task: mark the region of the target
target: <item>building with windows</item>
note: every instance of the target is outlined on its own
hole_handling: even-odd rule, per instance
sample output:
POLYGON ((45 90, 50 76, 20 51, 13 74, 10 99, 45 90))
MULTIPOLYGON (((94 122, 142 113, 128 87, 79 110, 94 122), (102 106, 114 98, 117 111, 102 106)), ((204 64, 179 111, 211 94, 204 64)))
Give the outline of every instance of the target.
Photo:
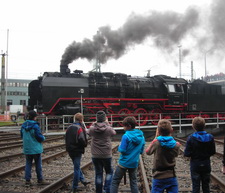
MULTIPOLYGON (((7 103, 7 107, 9 107, 9 105, 20 105, 27 106, 28 104, 28 86, 31 81, 32 80, 14 79, 7 79, 6 88, 6 96, 5 96, 7 103)), ((1 93, 0 95, 0 100, 1 98, 1 93)), ((1 87, 1 82, 0 85, 1 87)))

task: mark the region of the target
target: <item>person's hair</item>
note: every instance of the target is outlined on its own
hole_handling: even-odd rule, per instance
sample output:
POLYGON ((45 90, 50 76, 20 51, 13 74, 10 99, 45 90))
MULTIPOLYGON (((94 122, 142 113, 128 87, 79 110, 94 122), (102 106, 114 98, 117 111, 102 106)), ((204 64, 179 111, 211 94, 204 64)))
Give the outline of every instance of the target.
POLYGON ((74 123, 76 121, 80 121, 78 122, 83 121, 83 114, 81 113, 76 113, 74 116, 74 123))
POLYGON ((129 116, 125 118, 124 119, 122 123, 123 126, 128 127, 132 127, 130 128, 134 129, 136 125, 136 121, 135 117, 131 116, 129 116))
POLYGON ((200 117, 195 117, 192 121, 192 125, 195 130, 198 131, 203 131, 205 127, 205 122, 204 118, 200 117))
POLYGON ((173 129, 172 130, 171 122, 169 120, 165 119, 161 119, 158 123, 158 129, 159 135, 164 136, 168 136, 172 133, 173 129))
POLYGON ((31 109, 28 113, 27 118, 29 120, 34 120, 35 117, 37 117, 37 115, 36 111, 32 110, 31 109))

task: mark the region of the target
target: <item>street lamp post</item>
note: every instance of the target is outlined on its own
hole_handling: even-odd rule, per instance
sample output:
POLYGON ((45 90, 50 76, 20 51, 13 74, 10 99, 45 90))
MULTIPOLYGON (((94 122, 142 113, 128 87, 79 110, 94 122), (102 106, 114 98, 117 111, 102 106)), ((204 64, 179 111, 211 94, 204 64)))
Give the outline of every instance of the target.
POLYGON ((204 51, 204 56, 205 70, 205 79, 207 75, 207 61, 206 57, 207 53, 208 53, 214 49, 215 48, 211 48, 211 49, 204 51))
POLYGON ((84 89, 82 88, 77 92, 81 94, 81 112, 83 115, 83 103, 82 94, 84 93, 84 89))
POLYGON ((207 52, 205 52, 205 59, 204 57, 205 61, 205 79, 207 75, 207 73, 206 60, 206 56, 207 52))

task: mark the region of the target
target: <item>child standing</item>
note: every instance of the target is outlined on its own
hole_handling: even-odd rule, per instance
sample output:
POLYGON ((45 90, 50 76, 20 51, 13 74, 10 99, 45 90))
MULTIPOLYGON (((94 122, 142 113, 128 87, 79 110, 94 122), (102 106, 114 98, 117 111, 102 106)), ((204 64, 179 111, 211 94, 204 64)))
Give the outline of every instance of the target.
POLYGON ((184 155, 191 158, 190 163, 190 167, 193 193, 199 193, 200 191, 200 183, 202 183, 202 187, 203 193, 209 193, 210 191, 209 185, 210 179, 211 166, 210 163, 210 156, 211 156, 216 153, 215 152, 215 144, 213 136, 205 131, 204 132, 205 124, 205 120, 201 117, 195 117, 192 122, 192 126, 195 131, 196 129, 196 132, 189 136, 186 145, 184 155))
POLYGON ((150 192, 155 193, 162 192, 165 190, 169 193, 177 193, 178 191, 178 185, 177 178, 175 172, 175 168, 176 162, 174 158, 178 156, 180 149, 180 143, 175 141, 173 137, 171 136, 173 129, 169 120, 163 119, 159 121, 158 126, 156 133, 156 137, 150 144, 146 151, 147 154, 150 155, 154 154, 153 164, 153 168, 152 170, 153 174, 152 187, 152 191, 150 192))
POLYGON ((95 171, 95 181, 96 193, 102 193, 104 188, 104 193, 110 193, 110 188, 112 180, 113 172, 112 163, 111 165, 112 159, 112 146, 111 137, 116 134, 116 132, 111 126, 108 122, 108 120, 104 111, 98 111, 96 114, 96 120, 87 131, 87 132, 92 139, 91 140, 91 145, 92 161, 94 165, 95 171), (104 187, 103 185, 103 169, 105 170, 106 176, 105 174, 105 178, 104 187))
POLYGON ((136 119, 133 117, 129 117, 124 118, 123 123, 122 123, 124 127, 125 133, 122 137, 122 139, 119 147, 118 150, 121 154, 118 163, 118 165, 114 174, 111 188, 110 192, 113 193, 118 193, 118 188, 121 180, 127 170, 128 170, 130 182, 131 192, 134 193, 138 193, 137 176, 137 169, 139 162, 139 157, 143 152, 145 143, 145 139, 142 131, 138 129, 135 129, 136 123, 136 119))
POLYGON ((43 185, 45 185, 50 184, 43 179, 42 168, 42 158, 41 154, 43 153, 43 147, 42 143, 45 139, 44 135, 42 135, 41 130, 37 121, 37 114, 34 110, 30 110, 28 114, 28 119, 22 124, 20 132, 22 140, 23 140, 23 152, 26 156, 25 175, 25 181, 26 179, 25 185, 27 186, 31 185, 32 165, 33 160, 34 160, 36 169, 37 179, 38 184, 43 185))
POLYGON ((222 173, 225 174, 225 138, 224 136, 224 141, 223 154, 223 158, 222 165, 223 163, 222 169, 222 173))

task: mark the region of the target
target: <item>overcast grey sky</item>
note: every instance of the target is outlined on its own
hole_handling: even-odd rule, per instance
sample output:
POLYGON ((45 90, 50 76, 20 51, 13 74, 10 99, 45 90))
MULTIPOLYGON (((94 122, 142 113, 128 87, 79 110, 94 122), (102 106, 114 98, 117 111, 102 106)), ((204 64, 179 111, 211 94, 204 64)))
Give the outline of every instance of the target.
POLYGON ((100 39, 105 41, 101 43, 102 57, 102 71, 113 72, 120 72, 132 75, 143 76, 147 74, 147 70, 151 68, 151 75, 162 74, 173 76, 179 76, 179 51, 178 46, 182 45, 181 49, 182 53, 182 77, 190 79, 190 67, 191 61, 193 61, 195 71, 193 76, 198 77, 205 75, 205 52, 207 52, 206 56, 207 66, 207 74, 213 74, 221 72, 225 72, 224 57, 224 43, 225 29, 224 25, 225 13, 225 0, 169 0, 121 0, 84 0, 80 1, 76 0, 4 0, 0 0, 1 9, 0 14, 1 21, 0 26, 0 49, 4 54, 7 50, 7 29, 9 30, 8 59, 8 78, 14 78, 35 79, 46 71, 59 71, 60 67, 60 63, 68 63, 70 70, 80 69, 86 72, 93 69, 93 63, 95 46, 97 41, 93 38, 99 30, 100 34, 100 39))

